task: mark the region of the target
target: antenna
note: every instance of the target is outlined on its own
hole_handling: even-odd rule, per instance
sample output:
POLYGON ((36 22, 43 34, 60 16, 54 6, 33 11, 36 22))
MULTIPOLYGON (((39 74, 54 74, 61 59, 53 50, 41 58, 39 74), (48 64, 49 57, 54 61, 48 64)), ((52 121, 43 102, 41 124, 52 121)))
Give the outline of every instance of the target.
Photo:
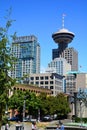
POLYGON ((64 28, 64 19, 66 15, 64 13, 62 16, 62 28, 64 28))

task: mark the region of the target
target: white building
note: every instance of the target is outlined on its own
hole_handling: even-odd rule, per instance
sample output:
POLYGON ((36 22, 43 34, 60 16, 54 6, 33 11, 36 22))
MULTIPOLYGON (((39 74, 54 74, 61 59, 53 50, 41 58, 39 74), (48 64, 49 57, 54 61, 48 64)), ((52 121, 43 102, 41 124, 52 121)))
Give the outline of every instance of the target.
POLYGON ((69 71, 71 71, 71 65, 65 60, 67 59, 61 58, 55 58, 55 59, 51 61, 48 65, 48 67, 46 71, 47 72, 56 73, 60 75, 67 75, 65 74, 69 71))

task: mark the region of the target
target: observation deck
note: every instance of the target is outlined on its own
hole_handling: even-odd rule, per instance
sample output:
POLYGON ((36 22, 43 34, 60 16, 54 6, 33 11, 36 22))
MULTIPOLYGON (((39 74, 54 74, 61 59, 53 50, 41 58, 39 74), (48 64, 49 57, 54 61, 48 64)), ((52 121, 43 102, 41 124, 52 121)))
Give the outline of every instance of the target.
POLYGON ((75 34, 71 32, 64 28, 60 29, 57 33, 56 31, 53 35, 52 33, 52 37, 55 42, 55 43, 62 44, 62 43, 65 44, 63 43, 67 44, 71 42, 72 42, 73 39, 75 35, 73 35, 75 34))

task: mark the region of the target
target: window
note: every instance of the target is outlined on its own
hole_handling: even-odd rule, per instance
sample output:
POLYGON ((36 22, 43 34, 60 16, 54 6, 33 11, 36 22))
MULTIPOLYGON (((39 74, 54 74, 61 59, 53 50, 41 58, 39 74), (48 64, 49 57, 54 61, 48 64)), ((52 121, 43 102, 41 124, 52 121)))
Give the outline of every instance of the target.
POLYGON ((34 83, 37 85, 40 83, 38 82, 34 83))
POLYGON ((40 84, 43 84, 43 81, 41 81, 40 84))
POLYGON ((46 89, 48 89, 48 86, 45 86, 46 89))
POLYGON ((42 80, 45 78, 43 76, 39 78, 42 80))
POLYGON ((53 89, 53 86, 50 86, 50 89, 53 89))
POLYGON ((53 90, 52 93, 53 95, 53 90))
POLYGON ((50 81, 50 84, 53 84, 53 81, 50 81))
POLYGON ((45 81, 45 84, 48 84, 48 81, 45 81))
POLYGON ((44 76, 46 77, 44 78, 48 80, 48 76, 44 76))
POLYGON ((39 77, 36 77, 36 80, 39 80, 39 77))
POLYGON ((53 79, 53 76, 50 76, 51 79, 53 79))
POLYGON ((31 77, 31 80, 34 80, 34 77, 31 77))

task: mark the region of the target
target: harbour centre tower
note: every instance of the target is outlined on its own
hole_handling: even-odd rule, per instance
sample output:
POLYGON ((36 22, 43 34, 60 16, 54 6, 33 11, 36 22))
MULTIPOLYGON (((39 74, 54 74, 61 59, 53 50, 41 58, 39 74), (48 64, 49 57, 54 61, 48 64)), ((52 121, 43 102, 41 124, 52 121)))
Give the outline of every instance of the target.
POLYGON ((63 18, 62 25, 62 29, 61 29, 56 32, 52 34, 52 37, 56 44, 57 43, 58 44, 58 48, 52 50, 52 60, 54 60, 56 58, 60 58, 61 57, 67 60, 68 63, 70 63, 71 67, 72 72, 73 71, 77 71, 78 69, 78 53, 73 47, 69 48, 68 49, 68 44, 72 42, 72 41, 75 36, 76 35, 65 28, 64 27, 64 16, 63 18))

